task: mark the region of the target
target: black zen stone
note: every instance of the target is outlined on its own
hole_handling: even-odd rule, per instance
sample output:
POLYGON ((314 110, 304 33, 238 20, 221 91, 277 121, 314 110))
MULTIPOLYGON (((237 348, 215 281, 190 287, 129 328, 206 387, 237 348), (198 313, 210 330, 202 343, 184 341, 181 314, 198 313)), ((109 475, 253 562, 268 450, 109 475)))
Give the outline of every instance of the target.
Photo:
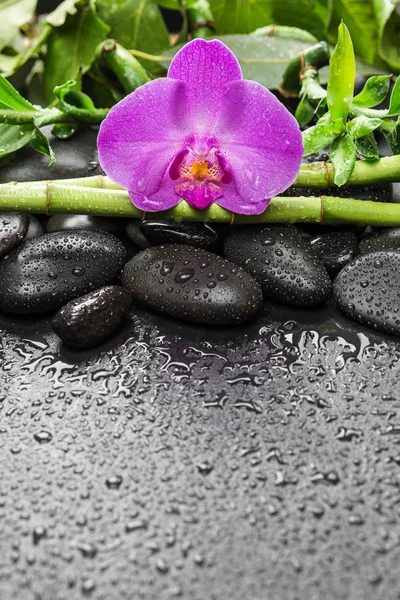
POLYGON ((28 230, 29 224, 29 218, 27 214, 19 213, 0 213, 0 258, 4 256, 24 240, 28 230))
POLYGON ((126 264, 121 276, 123 285, 130 290, 135 300, 151 308, 185 320, 213 325, 239 324, 254 317, 262 306, 262 292, 257 282, 242 269, 221 257, 204 250, 182 245, 155 246, 139 253, 126 264))
POLYGON ((29 225, 27 233, 25 237, 25 240, 31 239, 35 237, 37 237, 43 234, 43 229, 42 225, 37 218, 32 215, 28 214, 29 220, 29 225))
POLYGON ((309 239, 311 245, 314 252, 323 263, 330 276, 334 278, 342 268, 359 254, 358 240, 354 233, 347 231, 337 231, 319 235, 309 239))
POLYGON ((128 315, 131 302, 131 295, 126 288, 118 286, 108 286, 71 301, 63 307, 54 317, 52 323, 54 331, 67 344, 79 347, 89 347, 100 343, 112 335, 121 325, 128 315))
POLYGON ((387 228, 372 235, 364 239, 360 243, 360 252, 363 254, 381 250, 395 250, 400 249, 400 228, 387 228))
POLYGON ((59 308, 65 303, 90 291, 114 282, 126 261, 126 252, 122 243, 115 237, 109 233, 97 231, 77 231, 49 233, 27 241, 7 255, 0 263, 0 280, 2 284, 0 295, 0 309, 9 312, 23 314, 44 312, 59 308))
POLYGON ((91 230, 102 230, 117 235, 121 230, 116 221, 102 217, 98 217, 89 215, 69 214, 56 214, 49 218, 46 228, 47 232, 64 231, 73 229, 80 230, 84 229, 91 230))
POLYGON ((379 251, 360 255, 340 272, 334 283, 334 297, 341 310, 351 317, 371 327, 400 336, 400 252, 394 251, 379 251))
POLYGON ((224 256, 233 262, 242 266, 261 284, 265 298, 286 304, 306 307, 324 303, 331 291, 331 284, 329 276, 323 264, 315 255, 309 242, 292 225, 272 225, 270 226, 242 226, 232 227, 224 242, 224 256))
POLYGON ((132 219, 126 226, 126 233, 131 241, 134 245, 141 249, 146 249, 151 245, 142 232, 140 226, 142 222, 138 219, 132 219))
POLYGON ((211 251, 216 250, 219 244, 219 235, 216 229, 206 223, 195 223, 185 222, 177 223, 165 221, 159 221, 145 220, 140 223, 140 230, 151 245, 174 244, 185 244, 211 251))

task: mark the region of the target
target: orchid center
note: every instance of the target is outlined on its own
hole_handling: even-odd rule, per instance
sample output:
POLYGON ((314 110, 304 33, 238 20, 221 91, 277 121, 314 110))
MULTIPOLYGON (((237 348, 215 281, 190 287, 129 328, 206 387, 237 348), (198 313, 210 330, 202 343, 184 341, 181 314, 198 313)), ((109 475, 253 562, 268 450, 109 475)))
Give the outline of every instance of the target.
POLYGON ((223 186, 231 181, 231 175, 223 159, 213 141, 206 138, 198 138, 194 137, 185 149, 178 153, 171 166, 169 172, 171 179, 180 181, 174 187, 175 193, 185 200, 193 207, 199 209, 207 208, 211 203, 223 196, 223 186))

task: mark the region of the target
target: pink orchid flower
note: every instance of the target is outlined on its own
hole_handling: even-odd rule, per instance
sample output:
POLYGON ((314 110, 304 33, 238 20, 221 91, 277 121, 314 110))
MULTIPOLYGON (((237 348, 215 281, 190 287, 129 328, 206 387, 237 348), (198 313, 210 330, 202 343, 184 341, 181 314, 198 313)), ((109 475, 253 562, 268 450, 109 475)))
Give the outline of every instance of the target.
POLYGON ((134 205, 144 211, 161 211, 171 208, 183 199, 195 209, 204 209, 214 202, 233 212, 247 215, 259 214, 265 210, 271 197, 285 190, 294 182, 299 169, 303 152, 302 137, 296 120, 271 92, 255 81, 243 80, 240 66, 235 56, 224 44, 217 40, 208 41, 197 39, 185 45, 172 60, 167 77, 154 80, 140 87, 113 107, 101 126, 98 138, 99 157, 102 168, 112 180, 127 189, 134 205))

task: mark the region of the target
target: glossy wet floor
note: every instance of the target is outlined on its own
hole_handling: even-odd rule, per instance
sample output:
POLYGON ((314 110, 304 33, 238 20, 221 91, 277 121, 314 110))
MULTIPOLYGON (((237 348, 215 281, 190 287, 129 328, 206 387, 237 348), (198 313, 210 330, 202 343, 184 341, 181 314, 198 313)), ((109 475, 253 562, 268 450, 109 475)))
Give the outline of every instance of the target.
POLYGON ((64 348, 51 331, 50 318, 14 320, 1 316, 0 427, 0 517, 1 527, 0 598, 24 600, 168 598, 213 599, 398 598, 400 419, 398 412, 400 343, 394 338, 375 333, 343 317, 334 307, 308 312, 267 305, 258 321, 230 331, 197 327, 136 310, 120 333, 102 347, 82 352, 64 348))

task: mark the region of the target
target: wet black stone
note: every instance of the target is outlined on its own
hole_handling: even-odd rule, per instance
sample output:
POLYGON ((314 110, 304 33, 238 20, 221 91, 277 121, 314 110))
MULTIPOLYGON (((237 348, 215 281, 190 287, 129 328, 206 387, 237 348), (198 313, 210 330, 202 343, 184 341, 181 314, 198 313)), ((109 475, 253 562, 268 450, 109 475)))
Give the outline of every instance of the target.
POLYGON ((134 245, 141 249, 145 249, 151 246, 150 244, 143 234, 140 227, 141 223, 140 219, 134 219, 129 222, 126 226, 126 233, 131 241, 134 245))
POLYGON ((37 181, 49 179, 60 179, 91 176, 103 173, 97 163, 94 169, 97 134, 97 130, 93 128, 82 130, 69 139, 65 140, 60 140, 54 137, 51 133, 52 126, 47 126, 42 128, 48 137, 56 156, 56 162, 50 167, 48 157, 38 152, 29 144, 15 153, 14 160, 10 159, 0 167, 0 182, 17 181, 37 181))
POLYGON ((4 256, 21 243, 24 239, 28 230, 29 224, 29 220, 28 215, 21 213, 0 213, 0 258, 4 256))
POLYGON ((239 324, 254 317, 262 306, 262 296, 261 289, 257 282, 244 271, 227 260, 204 250, 182 245, 167 245, 153 247, 143 251, 130 260, 125 267, 121 276, 123 285, 131 291, 135 300, 151 308, 185 320, 213 325, 239 324))
POLYGON ((360 255, 340 272, 334 283, 334 297, 341 310, 351 317, 371 327, 400 336, 400 252, 394 251, 380 251, 360 255))
POLYGON ((345 231, 342 232, 338 231, 323 234, 313 237, 309 241, 314 252, 323 263, 330 276, 334 278, 342 268, 359 254, 359 250, 357 237, 351 232, 345 231))
POLYGON ((73 229, 80 230, 102 230, 117 235, 121 232, 121 228, 116 221, 102 217, 98 217, 89 215, 67 214, 57 214, 50 217, 47 223, 46 230, 49 232, 64 231, 73 229))
POLYGON ((224 256, 233 262, 242 266, 260 282, 265 298, 287 304, 306 307, 321 304, 327 299, 331 290, 331 283, 328 275, 322 263, 315 255, 310 244, 293 226, 278 225, 264 226, 232 227, 224 242, 224 256))
POLYGON ((0 309, 9 312, 22 314, 43 312, 60 308, 63 304, 92 290, 111 283, 117 278, 126 260, 126 252, 121 242, 111 234, 104 232, 70 230, 72 231, 49 233, 27 241, 7 255, 0 264, 0 279, 2 283, 2 289, 0 293, 0 309))
POLYGON ((219 245, 219 235, 216 229, 207 223, 192 223, 188 222, 174 223, 166 221, 160 221, 144 220, 139 224, 140 230, 151 245, 174 244, 185 244, 211 251, 215 251, 219 245))
POLYGON ((121 325, 128 315, 131 302, 131 294, 124 288, 117 286, 108 286, 71 301, 62 308, 55 316, 52 321, 53 329, 64 342, 70 345, 80 347, 89 347, 100 343, 112 335, 121 325))
POLYGON ((400 228, 387 228, 371 235, 360 242, 360 252, 364 254, 376 251, 385 250, 396 250, 400 249, 400 228))
POLYGON ((28 215, 29 221, 29 225, 27 233, 25 237, 25 240, 31 239, 35 237, 37 237, 43 234, 43 229, 42 225, 37 218, 32 215, 28 215))

